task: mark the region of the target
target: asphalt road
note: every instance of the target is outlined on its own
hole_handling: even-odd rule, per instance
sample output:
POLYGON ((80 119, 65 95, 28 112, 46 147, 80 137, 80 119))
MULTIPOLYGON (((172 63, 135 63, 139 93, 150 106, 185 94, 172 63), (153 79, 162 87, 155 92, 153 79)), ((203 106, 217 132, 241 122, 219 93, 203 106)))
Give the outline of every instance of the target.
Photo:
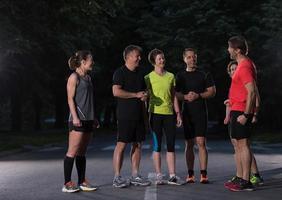
MULTIPOLYGON (((66 145, 60 145, 37 149, 27 152, 0 157, 0 200, 64 200, 77 199, 81 200, 94 199, 103 199, 107 200, 116 199, 123 199, 148 200, 163 199, 168 200, 173 199, 177 200, 184 199, 200 200, 209 199, 215 200, 226 199, 231 200, 246 199, 253 200, 266 199, 277 200, 282 198, 282 144, 276 144, 270 145, 253 143, 253 147, 261 173, 265 180, 265 185, 257 188, 255 192, 232 192, 225 189, 223 183, 232 176, 234 175, 234 163, 232 154, 233 152, 229 140, 217 140, 213 139, 208 141, 209 160, 208 172, 211 183, 204 186, 198 182, 194 184, 187 184, 183 186, 171 186, 167 185, 161 186, 137 187, 133 186, 123 189, 117 189, 112 187, 113 170, 112 169, 112 155, 115 142, 115 136, 113 135, 95 137, 89 147, 87 167, 87 177, 94 184, 99 186, 99 190, 92 192, 81 192, 73 194, 62 193, 61 190, 63 182, 63 159, 66 149, 66 145)), ((143 154, 141 165, 141 174, 144 176, 150 176, 154 172, 152 163, 150 141, 146 141, 144 145, 143 154)), ((179 138, 176 143, 177 155, 177 175, 185 179, 187 171, 183 154, 184 148, 183 140, 179 138)), ((126 153, 122 174, 126 177, 130 177, 129 147, 126 153)), ((198 159, 196 155, 195 169, 196 177, 199 178, 198 159)), ((167 169, 165 159, 163 159, 163 172, 167 174, 167 169)), ((76 181, 77 177, 75 167, 73 173, 73 180, 76 181)))

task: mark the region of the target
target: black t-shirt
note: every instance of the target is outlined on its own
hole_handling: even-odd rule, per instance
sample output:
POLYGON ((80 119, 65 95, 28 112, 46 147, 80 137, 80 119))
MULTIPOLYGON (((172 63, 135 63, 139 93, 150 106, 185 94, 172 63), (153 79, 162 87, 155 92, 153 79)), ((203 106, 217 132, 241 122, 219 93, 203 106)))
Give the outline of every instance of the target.
MULTIPOLYGON (((135 92, 145 91, 146 87, 144 79, 144 72, 137 67, 135 71, 130 71, 127 67, 123 66, 115 71, 113 77, 113 85, 120 85, 122 89, 128 92, 135 92)), ((136 98, 127 98, 129 99, 121 98, 117 98, 117 119, 122 120, 138 120, 142 119, 143 115, 142 106, 143 102, 140 99, 136 98)))
MULTIPOLYGON (((202 93, 206 91, 206 88, 211 87, 215 85, 212 77, 210 73, 201 70, 195 69, 197 70, 189 72, 185 70, 184 70, 177 73, 176 78, 176 91, 185 94, 189 93, 191 91, 198 93, 202 93)), ((184 110, 185 112, 189 112, 192 114, 196 113, 195 114, 203 112, 206 112, 206 102, 204 99, 200 98, 192 102, 184 101, 184 110)))

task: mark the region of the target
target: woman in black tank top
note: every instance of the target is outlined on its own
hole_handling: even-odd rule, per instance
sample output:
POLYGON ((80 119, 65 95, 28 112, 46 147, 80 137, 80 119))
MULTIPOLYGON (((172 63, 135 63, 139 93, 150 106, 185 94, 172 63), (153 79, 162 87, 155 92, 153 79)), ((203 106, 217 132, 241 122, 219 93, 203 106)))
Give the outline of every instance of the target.
POLYGON ((93 87, 90 76, 86 73, 92 69, 93 61, 92 57, 91 52, 87 51, 79 51, 69 59, 68 62, 70 69, 75 71, 68 77, 67 88, 68 103, 70 111, 69 120, 69 143, 68 150, 65 157, 64 162, 64 170, 65 182, 62 191, 65 192, 90 191, 98 189, 92 185, 85 179, 86 159, 85 155, 87 148, 88 144, 92 136, 92 132, 95 126, 99 126, 94 116, 93 87), (78 186, 71 180, 71 175, 74 162, 75 160, 78 176, 78 186))

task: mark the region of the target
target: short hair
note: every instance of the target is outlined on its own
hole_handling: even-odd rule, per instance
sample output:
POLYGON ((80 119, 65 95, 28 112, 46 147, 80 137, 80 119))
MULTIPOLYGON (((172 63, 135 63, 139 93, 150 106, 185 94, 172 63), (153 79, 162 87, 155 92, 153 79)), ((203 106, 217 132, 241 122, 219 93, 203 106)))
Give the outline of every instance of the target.
POLYGON ((228 41, 228 42, 230 46, 231 47, 235 49, 240 49, 241 53, 241 54, 246 55, 248 54, 248 45, 246 39, 242 36, 235 36, 231 37, 228 41))
POLYGON ((80 67, 82 59, 83 60, 85 60, 89 57, 87 56, 92 56, 91 52, 87 50, 80 50, 78 51, 69 58, 68 63, 69 67, 71 70, 75 70, 76 68, 80 67))
POLYGON ((238 65, 237 61, 230 61, 228 65, 227 66, 227 73, 230 74, 231 70, 231 66, 234 65, 238 65))
POLYGON ((126 47, 123 52, 123 57, 125 61, 129 53, 133 52, 134 51, 139 51, 137 52, 142 53, 142 51, 143 51, 141 47, 136 45, 130 45, 126 47))
POLYGON ((183 56, 185 56, 186 52, 191 51, 195 53, 193 54, 197 54, 197 53, 196 49, 192 48, 185 48, 183 52, 183 56))
POLYGON ((158 55, 162 54, 163 55, 164 54, 163 51, 155 48, 156 49, 151 50, 148 55, 148 61, 153 65, 155 65, 155 60, 157 56, 158 55))

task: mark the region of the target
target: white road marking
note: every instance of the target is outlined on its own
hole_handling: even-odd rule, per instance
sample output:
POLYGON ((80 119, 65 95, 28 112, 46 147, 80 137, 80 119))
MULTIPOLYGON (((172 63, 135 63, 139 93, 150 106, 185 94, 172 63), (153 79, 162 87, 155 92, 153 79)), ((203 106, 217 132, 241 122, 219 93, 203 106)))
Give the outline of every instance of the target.
MULTIPOLYGON (((104 147, 100 150, 105 151, 113 151, 115 149, 115 145, 110 145, 105 147, 104 147)), ((142 149, 144 150, 148 150, 152 149, 152 145, 148 144, 144 144, 143 146, 142 144, 142 149)), ((184 149, 185 148, 180 145, 176 144, 175 147, 176 150, 184 149)), ((164 146, 163 144, 163 149, 167 150, 165 149, 167 149, 165 144, 164 146)), ((207 147, 207 150, 211 150, 211 148, 209 147, 207 147)), ((199 148, 195 145, 195 147, 193 148, 197 149, 199 148)), ((92 148, 90 147, 92 146, 88 147, 88 148, 92 148)))
MULTIPOLYGON (((146 187, 144 198, 144 200, 157 200, 157 186, 155 184, 151 184, 151 185, 146 187)), ((148 179, 150 180, 154 179, 156 175, 154 174, 156 173, 149 173, 148 175, 148 179)))
POLYGON ((282 173, 278 174, 276 174, 272 176, 272 178, 277 179, 281 179, 282 177, 282 173))
POLYGON ((104 151, 114 150, 115 149, 115 145, 112 145, 102 148, 103 152, 104 151))
POLYGON ((40 150, 38 151, 40 152, 47 152, 59 150, 63 149, 63 147, 49 147, 51 148, 47 148, 40 150))

